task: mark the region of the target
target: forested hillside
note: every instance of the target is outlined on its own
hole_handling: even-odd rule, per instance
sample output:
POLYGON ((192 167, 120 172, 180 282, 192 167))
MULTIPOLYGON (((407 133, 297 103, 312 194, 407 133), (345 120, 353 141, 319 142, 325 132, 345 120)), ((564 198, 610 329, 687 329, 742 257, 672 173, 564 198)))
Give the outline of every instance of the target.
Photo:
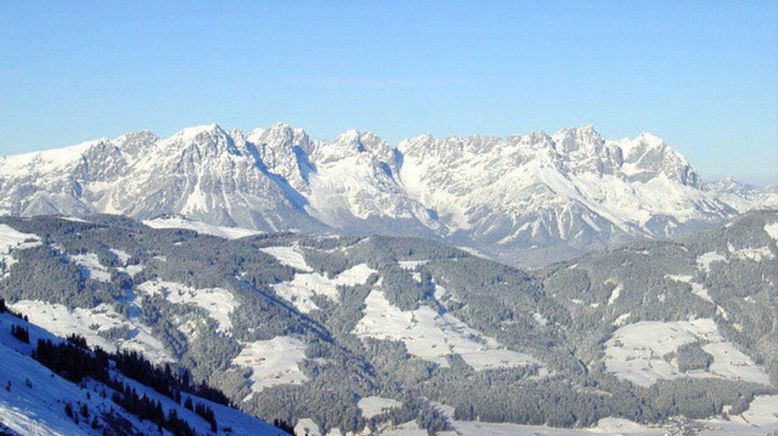
POLYGON ((431 431, 470 428, 474 421, 576 428, 596 426, 617 419, 647 428, 657 426, 730 428, 749 416, 761 432, 778 425, 769 410, 778 399, 778 246, 778 212, 753 212, 713 231, 673 242, 637 242, 535 271, 522 271, 427 240, 383 237, 314 237, 295 234, 234 235, 232 240, 184 229, 152 228, 127 218, 99 215, 77 220, 45 216, 0 219, 0 294, 12 308, 59 336, 75 333, 110 353, 137 351, 156 364, 190 372, 193 387, 203 382, 222 390, 233 404, 268 421, 278 418, 302 427, 348 431, 387 431, 409 425, 431 431), (756 420, 755 410, 768 410, 756 420))

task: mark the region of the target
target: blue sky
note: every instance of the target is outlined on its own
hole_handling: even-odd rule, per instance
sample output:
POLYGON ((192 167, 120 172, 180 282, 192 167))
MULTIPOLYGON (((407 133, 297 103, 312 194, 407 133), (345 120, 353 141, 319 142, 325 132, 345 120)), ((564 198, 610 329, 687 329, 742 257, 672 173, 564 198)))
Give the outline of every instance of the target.
POLYGON ((58 147, 97 137, 114 137, 126 131, 148 129, 165 136, 187 126, 215 121, 226 128, 248 129, 283 121, 304 128, 314 137, 332 138, 348 128, 374 131, 392 142, 418 134, 519 134, 591 123, 606 137, 633 136, 644 130, 653 132, 681 151, 707 180, 725 174, 760 183, 775 181, 778 171, 778 1, 515 1, 501 2, 417 1, 151 2, 0 2, 0 155, 58 147))

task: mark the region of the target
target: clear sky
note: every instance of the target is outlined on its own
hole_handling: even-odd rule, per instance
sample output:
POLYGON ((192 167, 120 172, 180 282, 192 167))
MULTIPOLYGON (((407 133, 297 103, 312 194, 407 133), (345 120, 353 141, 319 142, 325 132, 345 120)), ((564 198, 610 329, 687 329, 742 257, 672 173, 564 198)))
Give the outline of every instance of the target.
POLYGON ((148 129, 164 136, 190 125, 217 122, 225 128, 249 129, 283 121, 306 129, 313 137, 330 138, 349 128, 373 131, 392 142, 422 133, 441 135, 493 134, 503 136, 591 123, 608 138, 631 136, 649 130, 683 153, 706 179, 728 174, 753 182, 775 181, 778 170, 778 1, 535 1, 410 1, 224 2, 0 1, 0 155, 64 146, 100 136, 114 137, 126 131, 148 129))

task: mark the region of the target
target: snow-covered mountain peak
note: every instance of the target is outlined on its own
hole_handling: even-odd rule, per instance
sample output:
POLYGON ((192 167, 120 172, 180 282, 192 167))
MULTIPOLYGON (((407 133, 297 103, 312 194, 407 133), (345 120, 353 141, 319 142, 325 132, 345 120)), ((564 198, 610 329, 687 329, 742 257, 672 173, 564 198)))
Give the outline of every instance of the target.
POLYGON ((11 177, 20 172, 46 173, 63 169, 76 164, 88 150, 96 146, 110 141, 106 138, 99 138, 63 148, 32 152, 23 154, 0 157, 0 175, 5 175, 11 177))
POLYGON ((631 179, 645 181, 661 174, 684 185, 692 186, 696 188, 701 187, 698 175, 694 169, 681 154, 674 150, 660 138, 650 133, 642 133, 633 139, 625 138, 618 140, 606 141, 607 145, 618 147, 621 151, 623 163, 620 169, 622 173, 631 179))
POLYGON ((285 123, 277 122, 269 128, 258 128, 251 131, 246 137, 246 141, 254 144, 259 147, 269 147, 276 150, 287 149, 291 149, 295 147, 299 147, 307 152, 310 150, 310 138, 304 130, 299 128, 294 128, 285 123))
POLYGON ((140 130, 142 131, 128 132, 123 134, 111 141, 113 143, 122 150, 127 152, 133 154, 140 150, 143 147, 149 146, 156 143, 160 140, 160 137, 148 130, 140 130))
POLYGON ((319 150, 320 156, 326 156, 330 159, 337 159, 361 153, 368 153, 376 157, 381 160, 387 160, 391 158, 393 148, 390 144, 374 133, 366 131, 365 132, 352 129, 339 135, 332 144, 322 145, 319 150))
POLYGON ((223 134, 225 133, 217 123, 212 123, 208 124, 200 125, 185 128, 174 134, 170 139, 186 142, 194 141, 199 137, 205 135, 210 135, 208 136, 223 134))
POLYGON ((582 149, 586 151, 593 151, 597 150, 603 145, 604 141, 600 134, 595 130, 593 126, 588 123, 577 128, 568 128, 562 129, 551 136, 556 146, 557 151, 564 153, 571 153, 582 149))
POLYGON ((730 176, 726 176, 717 180, 710 182, 704 184, 704 189, 712 191, 735 193, 753 190, 755 186, 745 183, 741 183, 730 176))
MULTIPOLYGON (((217 156, 226 151, 234 155, 240 154, 236 144, 235 138, 216 123, 211 124, 195 126, 183 129, 170 137, 162 140, 158 142, 161 147, 163 152, 169 152, 176 155, 179 153, 186 153, 190 150, 199 156, 217 156)), ((242 143, 243 140, 242 135, 236 138, 242 143)))

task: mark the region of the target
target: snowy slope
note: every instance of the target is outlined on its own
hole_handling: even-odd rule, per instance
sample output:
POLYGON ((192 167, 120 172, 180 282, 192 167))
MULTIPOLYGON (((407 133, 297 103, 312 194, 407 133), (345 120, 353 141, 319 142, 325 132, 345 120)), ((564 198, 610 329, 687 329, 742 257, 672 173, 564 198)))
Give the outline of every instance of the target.
MULTIPOLYGON (((60 341, 57 337, 8 313, 0 313, 0 380, 4 388, 0 392, 0 424, 19 434, 54 435, 97 435, 117 431, 107 420, 105 415, 111 411, 126 421, 132 431, 144 434, 159 434, 156 424, 140 420, 111 401, 112 388, 91 380, 80 386, 60 377, 30 357, 34 345, 39 338, 60 341), (29 330, 31 344, 25 344, 9 334, 11 325, 23 326, 29 330), (70 403, 78 414, 81 405, 86 405, 90 414, 88 418, 81 416, 78 422, 66 416, 65 403, 70 403), (106 397, 100 395, 103 390, 107 391, 106 397)), ((254 434, 271 435, 283 434, 278 429, 238 411, 185 393, 184 398, 188 397, 213 409, 221 429, 231 429, 231 434, 242 435, 254 434)), ((166 414, 174 408, 179 417, 183 419, 200 434, 213 434, 207 421, 169 398, 113 370, 113 377, 132 387, 139 393, 161 403, 166 414)))
POLYGON ((427 134, 402 141, 395 148, 371 132, 347 131, 332 141, 312 140, 303 130, 280 124, 246 133, 225 130, 215 124, 186 128, 166 139, 144 131, 87 142, 68 148, 0 158, 0 213, 16 215, 59 214, 81 216, 96 212, 129 215, 156 227, 179 227, 230 238, 268 231, 332 232, 401 235, 441 238, 513 264, 534 265, 558 259, 631 237, 663 237, 684 234, 754 208, 778 207, 778 193, 725 181, 703 185, 691 165, 659 138, 645 132, 633 139, 605 140, 590 126, 562 130, 549 136, 542 132, 503 138, 482 136, 435 138, 427 134), (175 218, 151 219, 165 215, 175 218))
POLYGON ((167 217, 165 218, 159 218, 144 220, 143 223, 149 227, 161 229, 182 229, 191 230, 201 234, 205 234, 219 237, 227 239, 235 239, 260 234, 263 232, 237 227, 232 227, 212 225, 202 222, 191 220, 184 217, 167 217))

